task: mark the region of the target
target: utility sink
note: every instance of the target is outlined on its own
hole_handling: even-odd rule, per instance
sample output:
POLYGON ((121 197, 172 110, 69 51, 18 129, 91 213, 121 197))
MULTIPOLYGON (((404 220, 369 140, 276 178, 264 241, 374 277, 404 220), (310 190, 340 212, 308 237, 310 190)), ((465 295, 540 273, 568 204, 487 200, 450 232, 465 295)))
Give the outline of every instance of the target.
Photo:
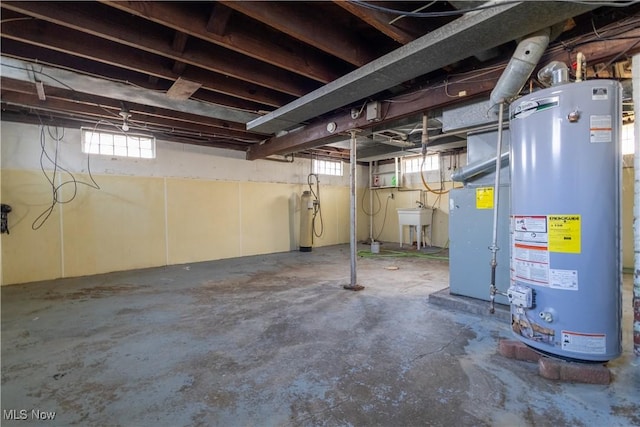
MULTIPOLYGON (((424 227, 429 227, 429 236, 430 238, 430 229, 432 214, 432 208, 397 208, 399 228, 399 236, 400 248, 403 244, 403 226, 410 226, 410 244, 413 240, 412 235, 413 227, 416 227, 417 233, 416 239, 419 250, 422 246, 422 234, 424 227)), ((429 237, 429 245, 431 243, 429 237)))

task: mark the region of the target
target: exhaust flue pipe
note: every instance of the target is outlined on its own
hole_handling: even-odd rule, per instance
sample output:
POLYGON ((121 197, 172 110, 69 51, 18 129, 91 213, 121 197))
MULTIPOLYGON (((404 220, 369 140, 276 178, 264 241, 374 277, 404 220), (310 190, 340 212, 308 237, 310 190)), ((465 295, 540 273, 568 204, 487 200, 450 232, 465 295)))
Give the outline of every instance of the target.
POLYGON ((526 83, 548 45, 550 40, 551 28, 546 28, 525 37, 518 45, 515 52, 504 71, 492 92, 490 97, 493 113, 497 114, 497 106, 502 101, 509 103, 517 96, 526 83))
POLYGON ((496 285, 497 252, 499 248, 497 244, 498 238, 498 226, 499 192, 502 151, 503 114, 505 108, 520 92, 536 66, 549 43, 551 35, 551 28, 546 28, 524 38, 518 45, 515 52, 504 71, 490 96, 491 103, 494 114, 497 106, 498 122, 498 129, 497 150, 495 158, 495 174, 492 242, 489 248, 491 252, 491 282, 489 287, 490 295, 490 313, 495 313, 495 298, 496 294, 507 296, 505 292, 500 291, 496 285))

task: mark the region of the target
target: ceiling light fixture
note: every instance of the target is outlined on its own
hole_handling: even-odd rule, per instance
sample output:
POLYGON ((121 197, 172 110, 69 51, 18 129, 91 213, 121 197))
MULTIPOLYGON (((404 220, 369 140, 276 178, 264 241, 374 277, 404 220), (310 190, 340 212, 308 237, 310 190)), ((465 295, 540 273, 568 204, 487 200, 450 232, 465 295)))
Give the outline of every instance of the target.
POLYGON ((123 121, 122 128, 121 126, 122 131, 126 132, 130 129, 129 125, 128 120, 131 116, 131 115, 128 111, 123 109, 123 110, 119 112, 119 115, 123 117, 123 121))

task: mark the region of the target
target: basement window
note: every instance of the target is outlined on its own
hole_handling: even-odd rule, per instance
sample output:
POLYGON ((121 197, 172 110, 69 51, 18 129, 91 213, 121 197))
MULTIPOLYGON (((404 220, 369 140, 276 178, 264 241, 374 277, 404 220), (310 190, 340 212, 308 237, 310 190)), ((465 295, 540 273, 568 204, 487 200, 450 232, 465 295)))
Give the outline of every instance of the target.
POLYGON ((343 176, 343 169, 341 161, 337 161, 323 160, 313 159, 313 173, 317 174, 337 176, 343 176))
POLYGON ((422 156, 414 157, 408 157, 403 159, 404 163, 404 173, 419 173, 421 170, 426 171, 435 171, 439 170, 439 154, 434 154, 430 155, 427 155, 424 162, 424 167, 421 166, 423 161, 422 156))
POLYGON ((82 129, 82 150, 84 153, 135 158, 151 159, 155 158, 155 137, 147 135, 127 133, 121 133, 101 131, 95 131, 91 129, 82 129))

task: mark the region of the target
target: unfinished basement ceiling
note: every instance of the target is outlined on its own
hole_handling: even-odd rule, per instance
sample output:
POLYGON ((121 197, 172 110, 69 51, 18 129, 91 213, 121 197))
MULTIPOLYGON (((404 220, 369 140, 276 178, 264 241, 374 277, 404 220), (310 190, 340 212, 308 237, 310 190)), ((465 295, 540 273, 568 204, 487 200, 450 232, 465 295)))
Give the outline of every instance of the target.
POLYGON ((563 31, 550 46, 541 62, 555 59, 573 63, 577 51, 584 51, 589 64, 601 66, 592 70, 592 76, 621 78, 615 66, 640 50, 640 4, 622 2, 620 8, 597 2, 506 2, 499 6, 463 14, 459 8, 480 7, 482 2, 391 2, 331 1, 317 2, 250 2, 246 1, 188 2, 106 1, 93 2, 1 2, 2 120, 73 127, 93 126, 98 122, 120 126, 122 109, 128 111, 131 131, 151 133, 160 139, 246 151, 250 159, 294 153, 348 158, 344 131, 354 127, 362 128, 360 147, 372 156, 405 150, 418 141, 422 113, 428 110, 433 133, 445 148, 464 147, 464 136, 444 137, 437 129, 442 108, 488 95, 514 49, 517 37, 557 21, 563 31), (260 123, 284 111, 292 111, 301 105, 314 106, 281 126, 248 126, 249 122, 260 123), (369 101, 380 101, 382 113, 377 121, 366 120, 364 108, 369 101), (514 11, 528 23, 514 25, 514 15, 504 11, 514 11), (411 12, 420 9, 417 17, 380 9, 411 12), (415 62, 402 62, 415 53, 415 62), (335 131, 329 132, 327 124, 335 123, 335 131), (384 69, 384 78, 375 72, 384 69))

